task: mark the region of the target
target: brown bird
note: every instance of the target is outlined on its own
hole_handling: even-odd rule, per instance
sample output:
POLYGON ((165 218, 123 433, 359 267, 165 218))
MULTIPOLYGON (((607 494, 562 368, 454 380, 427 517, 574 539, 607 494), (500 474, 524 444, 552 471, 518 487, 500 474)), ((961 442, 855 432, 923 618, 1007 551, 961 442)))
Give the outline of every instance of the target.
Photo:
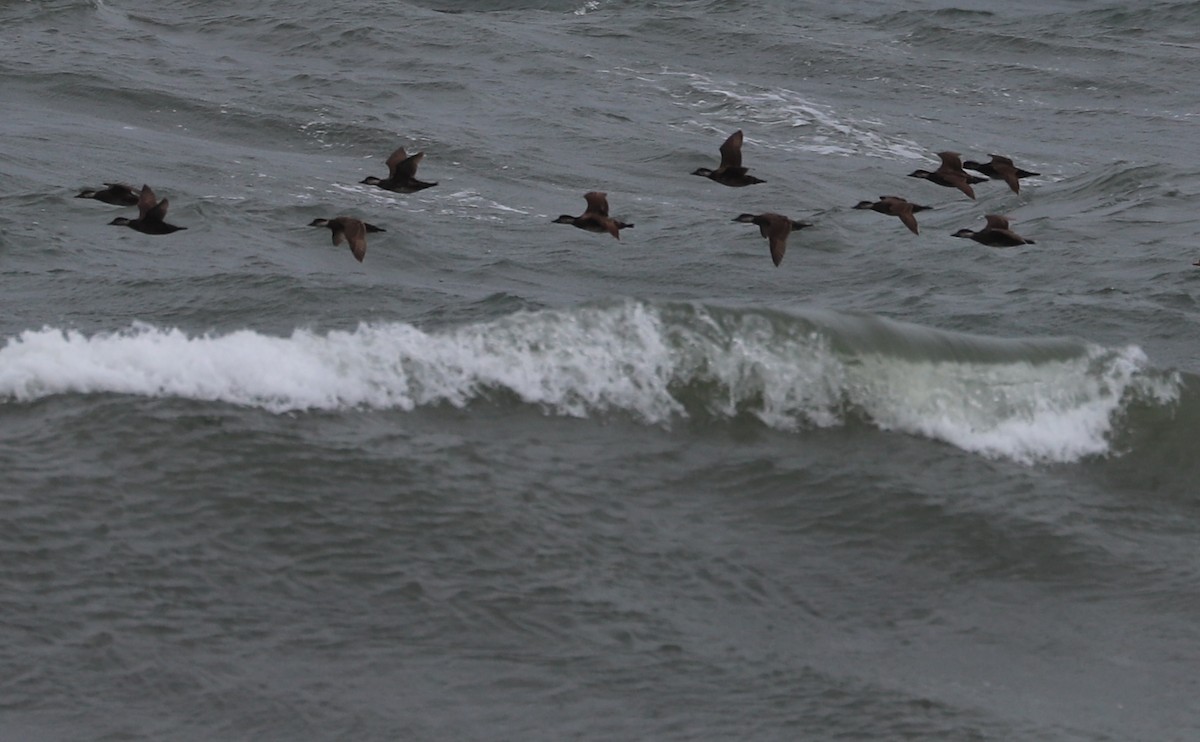
POLYGON ((376 186, 383 189, 401 193, 411 193, 437 185, 437 182, 426 182, 418 180, 415 176, 417 168, 424 156, 423 151, 409 156, 402 146, 392 153, 386 161, 389 172, 388 178, 382 179, 372 176, 365 178, 361 183, 376 186))
POLYGON ((749 170, 742 166, 742 156, 743 132, 739 130, 729 136, 720 148, 721 160, 719 167, 715 170, 700 167, 691 174, 707 177, 714 181, 730 187, 739 187, 766 182, 758 178, 747 174, 749 170))
POLYGON ((619 230, 623 228, 634 228, 633 224, 625 223, 610 217, 606 193, 594 191, 584 195, 587 205, 586 210, 579 216, 561 215, 551 223, 571 224, 576 227, 591 232, 602 233, 606 232, 619 240, 619 230))
POLYGON ((930 209, 930 207, 914 204, 900 197, 892 196, 881 196, 877 202, 861 201, 852 208, 857 209, 868 209, 884 214, 898 217, 907 228, 915 234, 919 234, 917 222, 913 214, 917 212, 930 209))
POLYGON ((89 189, 82 190, 76 197, 95 199, 109 204, 121 206, 130 206, 137 205, 139 201, 139 191, 128 185, 119 183, 105 183, 106 188, 97 190, 89 189))
POLYGON ((986 225, 983 230, 976 232, 969 229, 961 229, 951 236, 972 239, 984 245, 995 247, 1008 247, 1026 244, 1035 244, 1034 240, 1025 238, 1017 234, 1009 228, 1009 220, 1004 216, 993 214, 986 214, 986 225))
POLYGON ((118 217, 111 221, 110 225, 126 226, 143 233, 155 235, 167 234, 187 228, 169 224, 164 221, 169 207, 169 201, 166 197, 160 201, 156 201, 156 196, 148 185, 143 185, 138 200, 139 217, 132 220, 124 217, 118 217))
POLYGON ((959 153, 946 151, 938 154, 942 162, 938 169, 932 172, 920 169, 910 173, 910 177, 916 177, 924 179, 941 186, 957 188, 970 198, 976 199, 971 184, 984 182, 988 179, 970 175, 964 171, 959 153))
POLYGON ((347 241, 352 252, 357 261, 363 262, 367 248, 366 239, 366 232, 385 232, 385 230, 351 217, 340 216, 332 219, 316 218, 308 225, 314 227, 326 227, 330 229, 332 234, 332 241, 335 246, 340 245, 343 240, 347 241))
POLYGON ((810 222, 792 220, 788 217, 775 213, 768 212, 756 215, 745 213, 736 217, 731 221, 746 223, 752 223, 759 226, 761 236, 768 240, 771 257, 775 266, 779 266, 786 250, 786 241, 791 231, 813 226, 810 222))
POLYGON ((987 176, 1004 180, 1015 194, 1020 192, 1019 178, 1037 176, 1041 174, 1016 167, 1010 158, 994 154, 990 154, 991 161, 987 163, 980 163, 973 161, 967 161, 963 163, 963 168, 979 172, 987 176))

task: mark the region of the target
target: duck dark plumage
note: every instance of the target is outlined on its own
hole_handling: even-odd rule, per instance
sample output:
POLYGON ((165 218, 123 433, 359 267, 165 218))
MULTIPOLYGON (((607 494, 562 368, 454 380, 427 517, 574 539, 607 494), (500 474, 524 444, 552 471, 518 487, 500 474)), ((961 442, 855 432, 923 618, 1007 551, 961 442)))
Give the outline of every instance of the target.
POLYGON ((137 219, 130 220, 124 217, 118 217, 111 221, 110 225, 126 226, 137 231, 148 234, 157 235, 169 234, 187 228, 166 223, 165 219, 169 206, 169 199, 165 198, 160 201, 156 201, 156 196, 148 185, 143 185, 139 197, 138 203, 139 215, 137 219))
POLYGON ((423 151, 409 156, 404 148, 400 147, 392 153, 386 161, 389 172, 388 178, 382 179, 372 176, 365 178, 361 183, 376 186, 383 189, 401 193, 411 193, 438 185, 437 183, 421 181, 415 177, 417 168, 424 156, 423 151))
POLYGON ((930 207, 914 204, 900 197, 892 196, 881 196, 877 202, 862 201, 853 207, 854 209, 871 210, 884 214, 898 217, 907 228, 915 234, 919 234, 918 225, 913 213, 930 209, 930 207))
POLYGON ((980 163, 973 161, 967 161, 963 163, 963 168, 979 172, 989 177, 1004 180, 1014 193, 1020 193, 1019 178, 1036 177, 1041 174, 1016 167, 1010 158, 994 154, 990 154, 991 161, 987 163, 980 163))
POLYGON ((957 188, 974 201, 975 195, 971 184, 986 182, 987 178, 972 176, 964 171, 959 153, 946 151, 938 154, 942 161, 938 169, 932 172, 920 169, 910 173, 910 177, 916 177, 924 179, 941 186, 957 188))
POLYGON ((606 193, 593 191, 586 193, 584 197, 587 204, 585 211, 580 216, 560 215, 553 223, 571 224, 576 227, 590 232, 603 233, 607 232, 619 240, 619 230, 625 228, 634 228, 633 224, 625 223, 610 217, 606 193))
POLYGON ((133 206, 139 204, 139 191, 128 185, 119 183, 103 183, 106 187, 98 190, 90 189, 84 189, 75 197, 80 198, 88 198, 119 206, 133 206))
MULTIPOLYGON (((370 233, 379 233, 386 232, 386 230, 369 223, 363 222, 365 232, 370 233)), ((315 227, 326 226, 333 220, 321 218, 313 220, 309 225, 315 227)), ((350 217, 341 217, 345 219, 350 217)))
POLYGON ((308 225, 314 227, 326 227, 330 229, 332 234, 332 241, 335 246, 340 245, 344 239, 348 244, 354 256, 358 262, 363 262, 367 248, 366 233, 370 232, 375 233, 387 231, 381 228, 351 217, 341 216, 331 219, 316 218, 308 225))
POLYGON ((732 187, 739 187, 766 182, 748 174, 748 169, 742 166, 742 155, 741 151, 744 137, 742 130, 738 130, 729 136, 720 148, 721 160, 719 167, 714 171, 707 168, 698 168, 693 174, 705 177, 724 185, 732 187))
POLYGON ((732 221, 759 225, 761 236, 767 239, 772 260, 775 266, 780 266, 786 250, 786 241, 790 232, 814 225, 808 222, 793 220, 786 216, 775 213, 768 212, 755 215, 746 213, 736 216, 732 221))
POLYGON ((1022 237, 1009 228, 1009 220, 1004 216, 993 214, 986 214, 986 227, 978 232, 967 229, 961 229, 951 236, 971 239, 987 246, 998 247, 1009 247, 1027 244, 1035 244, 1034 240, 1022 237))

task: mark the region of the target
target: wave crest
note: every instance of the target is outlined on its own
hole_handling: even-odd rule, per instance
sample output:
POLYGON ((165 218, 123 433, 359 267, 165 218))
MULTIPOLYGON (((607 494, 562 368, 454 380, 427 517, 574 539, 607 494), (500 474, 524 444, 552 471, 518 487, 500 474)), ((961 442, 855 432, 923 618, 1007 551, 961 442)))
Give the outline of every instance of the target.
POLYGON ((561 415, 629 414, 650 424, 669 424, 677 418, 716 422, 750 414, 777 430, 836 426, 857 418, 883 429, 933 438, 972 452, 1024 462, 1067 461, 1108 453, 1115 423, 1130 402, 1164 405, 1177 402, 1182 384, 1177 374, 1154 371, 1138 347, 1113 349, 1065 340, 1014 341, 945 332, 868 316, 814 311, 798 315, 683 304, 633 302, 520 312, 494 320, 430 332, 404 323, 364 324, 351 331, 294 330, 287 338, 246 330, 202 336, 140 324, 125 330, 90 335, 51 328, 23 332, 0 347, 0 396, 21 402, 55 394, 100 392, 219 401, 281 412, 312 409, 403 409, 442 404, 465 407, 476 401, 513 399, 561 415))

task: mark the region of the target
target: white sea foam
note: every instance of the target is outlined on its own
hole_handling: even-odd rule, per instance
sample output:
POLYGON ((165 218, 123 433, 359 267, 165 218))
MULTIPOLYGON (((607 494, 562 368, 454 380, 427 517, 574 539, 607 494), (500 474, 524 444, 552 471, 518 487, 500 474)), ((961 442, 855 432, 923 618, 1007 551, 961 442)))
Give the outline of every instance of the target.
MULTIPOLYGON (((766 87, 745 81, 719 80, 702 74, 661 70, 652 72, 622 69, 620 71, 667 94, 679 105, 692 110, 711 110, 722 118, 759 128, 793 127, 801 130, 789 142, 753 140, 757 147, 848 156, 871 156, 908 159, 928 159, 926 148, 910 140, 887 133, 882 122, 853 118, 839 113, 832 107, 812 100, 800 92, 780 87, 766 87)), ((726 134, 727 124, 715 127, 726 134)))
POLYGON ((333 124, 325 113, 322 111, 321 118, 306 122, 299 126, 299 130, 304 134, 310 136, 323 148, 332 148, 334 145, 328 141, 330 137, 329 127, 333 124))
POLYGON ((538 406, 548 413, 582 417, 617 411, 656 425, 695 415, 722 419, 749 413, 775 429, 836 426, 855 414, 883 429, 930 437, 972 452, 1024 462, 1067 461, 1108 453, 1114 424, 1131 398, 1166 404, 1176 401, 1182 384, 1177 376, 1153 372, 1139 348, 1108 350, 1097 347, 1056 360, 958 361, 899 357, 875 350, 834 350, 830 332, 811 322, 749 312, 716 312, 701 308, 661 307, 631 300, 617 305, 517 313, 497 320, 429 333, 404 323, 364 324, 352 331, 295 331, 285 338, 246 330, 214 335, 195 335, 145 325, 94 335, 48 328, 9 338, 0 349, 0 397, 22 402, 56 394, 101 392, 226 402, 279 412, 314 409, 403 409, 439 404, 465 407, 498 394, 538 406))
POLYGON ((447 198, 456 204, 457 208, 442 208, 439 213, 448 214, 463 215, 469 218, 486 221, 503 221, 503 215, 512 214, 527 215, 531 212, 508 206, 487 198, 475 191, 469 190, 464 190, 449 194, 447 198))

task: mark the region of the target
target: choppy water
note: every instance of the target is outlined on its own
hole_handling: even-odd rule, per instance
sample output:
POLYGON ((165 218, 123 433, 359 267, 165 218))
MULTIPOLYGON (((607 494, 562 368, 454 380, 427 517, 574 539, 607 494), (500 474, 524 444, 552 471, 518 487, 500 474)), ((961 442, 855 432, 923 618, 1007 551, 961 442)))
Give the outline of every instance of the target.
POLYGON ((1200 422, 1197 232, 1200 5, 1177 2, 670 2, 454 0, 356 5, 84 2, 0 3, 0 499, 0 738, 7 740, 649 739, 1190 740, 1200 735, 1200 504, 1194 431, 1200 422), (1001 182, 977 185, 978 201, 905 175, 949 148, 975 160, 999 152, 1040 173, 1013 195, 1001 182), (184 232, 156 238, 106 224, 130 211, 73 196, 111 179, 152 185, 184 232), (399 145, 427 153, 418 175, 439 186, 405 196, 359 185, 399 145), (757 231, 730 218, 768 209, 811 221, 775 269, 757 231), (688 174, 715 165, 720 141, 742 127, 746 163, 766 184, 734 190, 688 174), (607 191, 614 216, 635 224, 619 241, 549 222, 580 210, 587 190, 607 191), (345 212, 380 225, 362 265, 307 222, 345 212), (1000 212, 1037 245, 993 250, 949 235, 1000 212), (930 206, 915 237, 893 218, 848 207, 890 192, 930 206))

